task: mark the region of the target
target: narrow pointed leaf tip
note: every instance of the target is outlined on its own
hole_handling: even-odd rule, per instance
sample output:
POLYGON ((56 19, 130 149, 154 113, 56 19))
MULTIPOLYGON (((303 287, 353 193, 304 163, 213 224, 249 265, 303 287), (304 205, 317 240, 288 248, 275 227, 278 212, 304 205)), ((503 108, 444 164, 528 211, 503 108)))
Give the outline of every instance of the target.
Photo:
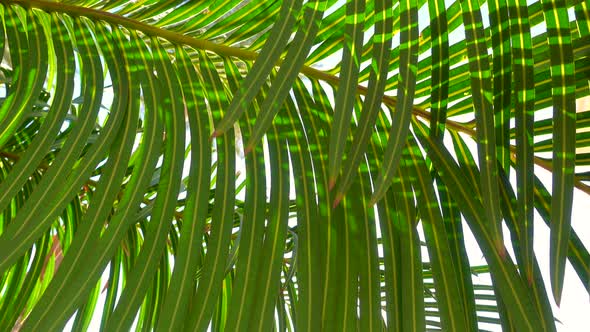
POLYGON ((330 191, 333 189, 336 183, 336 179, 335 177, 331 177, 329 180, 329 182, 328 187, 330 191))
POLYGON ((244 150, 244 155, 248 155, 253 149, 253 145, 248 145, 244 150))
POLYGON ((217 129, 215 130, 214 130, 209 139, 210 140, 211 140, 223 134, 223 132, 221 130, 217 129))
POLYGON ((336 197, 333 202, 332 207, 333 209, 337 207, 340 203, 343 198, 343 193, 338 193, 336 196, 336 197))

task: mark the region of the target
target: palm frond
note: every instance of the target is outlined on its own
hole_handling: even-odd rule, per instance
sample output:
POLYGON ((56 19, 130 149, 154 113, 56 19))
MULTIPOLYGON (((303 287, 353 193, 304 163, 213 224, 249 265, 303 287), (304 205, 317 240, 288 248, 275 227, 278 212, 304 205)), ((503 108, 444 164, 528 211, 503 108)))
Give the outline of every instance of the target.
POLYGON ((0 0, 0 278, 0 330, 57 331, 69 324, 75 331, 99 328, 103 330, 338 330, 473 330, 497 325, 507 330, 556 330, 547 284, 553 289, 553 301, 560 303, 567 259, 590 294, 590 254, 571 224, 574 191, 589 195, 588 164, 590 22, 587 2, 394 0, 174 1, 87 1, 0 0), (533 249, 535 210, 550 229, 550 278, 540 273, 538 252, 533 249), (476 266, 464 239, 472 233, 488 266, 476 266), (552 181, 539 179, 536 166, 552 172, 552 181), (490 283, 482 284, 473 273, 489 274, 490 283))

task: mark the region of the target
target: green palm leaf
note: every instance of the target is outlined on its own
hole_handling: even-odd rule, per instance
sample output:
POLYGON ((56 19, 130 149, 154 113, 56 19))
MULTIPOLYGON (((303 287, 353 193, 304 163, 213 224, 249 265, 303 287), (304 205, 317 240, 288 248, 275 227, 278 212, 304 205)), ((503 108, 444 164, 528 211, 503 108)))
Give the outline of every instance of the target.
POLYGON ((470 331, 495 326, 508 330, 556 330, 552 304, 560 304, 563 287, 568 284, 567 260, 590 294, 588 245, 572 220, 573 192, 588 196, 589 128, 590 23, 587 2, 523 1, 361 0, 99 1, 0 0, 0 330, 22 331, 96 330, 361 331, 470 331), (532 244, 549 244, 549 275, 540 268, 545 258, 532 244), (551 231, 547 239, 535 234, 535 220, 543 220, 551 231), (486 265, 473 262, 481 251, 486 265), (479 248, 468 245, 472 233, 479 248), (544 178, 538 167, 553 173, 544 178))

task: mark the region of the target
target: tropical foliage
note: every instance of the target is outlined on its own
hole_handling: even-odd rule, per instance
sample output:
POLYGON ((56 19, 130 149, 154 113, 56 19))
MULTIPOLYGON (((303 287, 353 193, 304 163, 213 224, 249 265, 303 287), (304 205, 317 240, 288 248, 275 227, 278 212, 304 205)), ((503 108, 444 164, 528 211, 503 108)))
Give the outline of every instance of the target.
POLYGON ((86 330, 95 315, 105 331, 139 330, 312 331, 418 331, 423 330, 474 331, 488 322, 509 331, 555 331, 550 299, 560 302, 567 259, 590 293, 590 255, 570 225, 574 190, 590 194, 588 185, 590 108, 575 105, 589 95, 590 61, 589 1, 367 0, 83 1, 1 0, 0 48, 3 52, 0 83, 0 331, 58 331, 73 317, 73 330, 86 330), (545 286, 533 248, 535 209, 550 229, 550 267, 551 296, 545 286), (464 237, 472 233, 488 265, 469 264, 464 237), (489 273, 492 284, 473 283, 472 273, 489 273), (553 173, 550 183, 537 178, 539 166, 553 173))

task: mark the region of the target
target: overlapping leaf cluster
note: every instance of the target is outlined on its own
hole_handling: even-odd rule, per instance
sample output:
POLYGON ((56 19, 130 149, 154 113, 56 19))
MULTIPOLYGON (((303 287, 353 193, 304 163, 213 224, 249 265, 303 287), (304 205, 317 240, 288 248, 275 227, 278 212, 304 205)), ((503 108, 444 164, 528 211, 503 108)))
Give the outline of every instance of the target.
POLYGON ((472 331, 486 323, 499 324, 506 330, 555 330, 549 297, 533 249, 534 209, 551 229, 550 281, 555 301, 560 302, 566 259, 570 260, 583 284, 590 288, 590 255, 570 225, 574 189, 590 194, 587 183, 589 108, 590 16, 586 1, 523 1, 364 0, 88 1, 0 1, 0 48, 3 52, 0 95, 0 330, 59 331, 74 314, 73 329, 86 330, 95 316, 105 331, 136 329, 257 331, 282 330, 423 330, 472 331), (489 266, 471 267, 464 242, 464 226, 472 232, 489 266), (533 170, 542 167, 553 173, 551 194, 533 170), (490 273, 492 285, 473 285, 472 273, 490 273), (502 224, 509 228, 509 238, 503 239, 502 224))

